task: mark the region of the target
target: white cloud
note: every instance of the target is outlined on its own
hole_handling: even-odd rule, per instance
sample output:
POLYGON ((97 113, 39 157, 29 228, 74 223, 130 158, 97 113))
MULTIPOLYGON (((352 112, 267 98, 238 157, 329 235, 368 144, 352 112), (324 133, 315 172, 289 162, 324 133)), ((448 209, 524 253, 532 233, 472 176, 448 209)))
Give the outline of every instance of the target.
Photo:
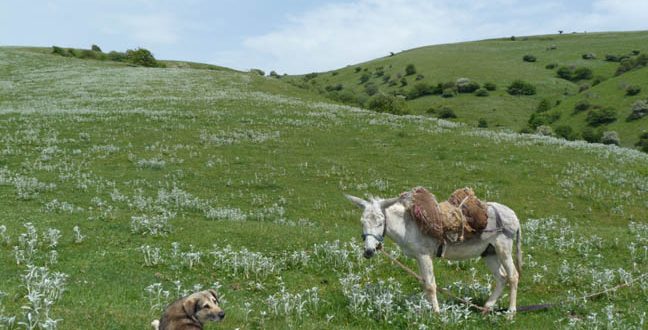
POLYGON ((406 49, 434 44, 520 35, 555 33, 559 30, 572 31, 598 31, 641 28, 648 17, 648 2, 640 0, 623 1, 601 0, 595 2, 585 1, 546 1, 533 4, 519 0, 470 1, 454 0, 358 0, 351 2, 325 5, 295 17, 290 17, 282 28, 245 39, 243 43, 244 50, 239 53, 237 60, 240 66, 258 66, 267 71, 272 70, 294 74, 333 69, 383 56, 406 49))

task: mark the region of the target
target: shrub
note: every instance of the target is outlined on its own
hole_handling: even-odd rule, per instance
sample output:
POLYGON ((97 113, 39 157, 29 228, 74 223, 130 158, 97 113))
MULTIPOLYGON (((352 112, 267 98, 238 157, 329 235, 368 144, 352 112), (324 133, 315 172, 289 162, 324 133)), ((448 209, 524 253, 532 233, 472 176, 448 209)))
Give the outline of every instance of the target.
POLYGON ((408 85, 408 82, 406 78, 404 77, 400 79, 400 86, 403 87, 408 85))
POLYGON ((84 50, 81 50, 81 51, 78 55, 79 58, 84 59, 99 59, 100 57, 100 53, 90 50, 86 50, 88 49, 84 50))
POLYGON ((371 82, 366 84, 364 89, 366 94, 370 96, 371 96, 375 95, 378 91, 378 87, 373 83, 372 84, 371 82))
POLYGON ((421 82, 414 84, 413 88, 408 92, 407 98, 410 99, 415 99, 423 96, 430 95, 434 94, 434 87, 424 82, 421 82))
POLYGON ((424 79, 424 75, 420 74, 418 74, 415 79, 417 81, 424 79))
POLYGON ((362 67, 355 67, 354 72, 357 73, 361 71, 362 69, 362 67))
POLYGON ((447 98, 454 97, 455 95, 455 90, 451 88, 444 88, 442 92, 442 97, 447 98))
POLYGON ((495 91, 496 89, 496 84, 495 84, 491 82, 487 82, 484 84, 484 88, 485 88, 489 91, 495 91))
POLYGON ((270 70, 269 76, 275 78, 279 79, 280 78, 282 77, 275 71, 273 69, 271 72, 270 70))
POLYGON ((590 110, 587 116, 586 120, 589 125, 594 127, 610 123, 615 121, 617 114, 615 109, 611 107, 605 107, 607 108, 602 108, 590 110))
POLYGON ((578 137, 577 133, 573 130, 571 126, 567 125, 561 125, 556 127, 554 133, 558 136, 563 138, 567 140, 574 140, 578 137))
POLYGON ((626 72, 644 67, 648 65, 648 55, 642 54, 634 58, 627 58, 620 61, 620 64, 615 74, 618 75, 622 74, 626 72))
POLYGON ((126 51, 126 59, 133 64, 142 66, 147 67, 159 67, 160 65, 156 60, 153 55, 149 50, 143 48, 139 48, 134 50, 130 50, 130 49, 126 51))
POLYGON ((408 64, 405 69, 405 73, 407 76, 412 75, 417 73, 415 72, 417 72, 415 67, 414 64, 408 64))
POLYGON ((488 126, 487 120, 484 118, 480 118, 478 121, 478 125, 476 125, 480 128, 487 128, 488 126))
POLYGON ((536 62, 537 58, 533 55, 528 54, 523 56, 523 61, 528 62, 536 62))
POLYGON ((604 131, 601 138, 601 143, 605 144, 620 145, 620 139, 617 132, 615 131, 604 131))
POLYGON ((263 70, 254 68, 252 69, 250 69, 250 73, 256 74, 260 76, 265 76, 265 72, 263 70))
POLYGON ((557 121, 560 117, 560 112, 554 112, 547 111, 543 112, 535 112, 529 117, 528 123, 531 128, 535 129, 540 126, 547 126, 557 121))
POLYGON ((371 77, 371 75, 367 73, 363 73, 361 77, 360 78, 360 84, 363 84, 367 82, 371 77))
POLYGON ((69 55, 65 49, 57 46, 52 46, 52 53, 55 54, 63 56, 69 56, 69 55))
POLYGON ((368 108, 378 112, 388 112, 394 114, 406 114, 407 110, 405 101, 401 98, 389 95, 377 94, 371 97, 367 103, 368 108))
POLYGON ((558 65, 555 63, 550 63, 546 65, 545 68, 548 69, 552 70, 556 68, 558 65))
POLYGON ((586 54, 582 54, 582 59, 589 60, 591 60, 596 59, 596 55, 593 53, 584 53, 586 54))
POLYGON ((581 134, 582 138, 586 141, 590 143, 598 143, 601 141, 602 135, 601 131, 599 130, 594 129, 591 127, 586 127, 582 130, 581 134))
POLYGON ((591 79, 593 75, 593 73, 591 69, 586 67, 579 67, 574 70, 574 75, 573 80, 577 81, 580 80, 584 80, 591 79))
POLYGON ((620 62, 620 57, 616 55, 608 54, 606 54, 605 57, 605 61, 612 62, 620 62))
POLYGON ((98 45, 94 44, 91 46, 91 50, 95 52, 102 52, 101 48, 98 45))
POLYGON ((589 109, 591 105, 588 100, 581 100, 576 103, 574 107, 574 114, 579 113, 585 111, 589 109))
POLYGON ((477 82, 474 82, 467 78, 458 78, 455 84, 459 93, 472 93, 481 87, 480 86, 477 82))
POLYGON ((108 59, 112 61, 121 62, 125 62, 127 61, 127 57, 125 53, 122 52, 112 51, 108 53, 108 59))
MULTIPOLYGON (((325 90, 329 92, 332 91, 339 91, 343 89, 343 85, 340 83, 333 85, 327 85, 325 88, 325 90)), ((271 75, 272 77, 272 74, 271 75)))
POLYGON ((535 111, 539 113, 544 112, 545 112, 551 109, 551 104, 548 99, 542 99, 539 103, 535 111))
POLYGON ((591 85, 588 83, 583 83, 579 85, 579 89, 578 92, 581 93, 589 89, 590 89, 591 85))
POLYGON ((530 83, 520 80, 515 80, 508 86, 507 91, 510 95, 534 95, 536 92, 536 88, 530 83))
POLYGON ((586 67, 562 66, 557 70, 557 76, 560 78, 571 81, 576 81, 590 79, 592 78, 593 74, 592 70, 586 67))
POLYGON ((637 100, 632 104, 631 109, 631 113, 627 119, 628 121, 635 120, 639 119, 647 115, 648 115, 648 100, 637 100))
POLYGON ((648 153, 648 132, 645 132, 640 135, 639 140, 636 144, 636 146, 640 148, 641 151, 648 153))
POLYGON ((454 112, 450 107, 444 106, 437 111, 438 118, 444 119, 457 118, 457 116, 454 112))
POLYGON ((489 96, 489 93, 487 89, 483 88, 478 88, 474 93, 475 96, 481 97, 485 97, 489 96))
POLYGON ((636 85, 630 85, 626 87, 625 90, 627 96, 633 96, 639 94, 641 91, 641 87, 636 85))

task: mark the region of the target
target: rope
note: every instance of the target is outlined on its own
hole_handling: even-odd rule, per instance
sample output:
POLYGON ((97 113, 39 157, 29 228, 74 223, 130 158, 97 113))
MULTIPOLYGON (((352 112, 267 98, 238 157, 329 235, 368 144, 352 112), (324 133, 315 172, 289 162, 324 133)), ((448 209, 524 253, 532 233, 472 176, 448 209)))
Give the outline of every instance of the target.
MULTIPOLYGON (((602 295, 607 293, 616 291, 622 288, 631 286, 636 282, 648 276, 648 272, 637 277, 633 277, 630 281, 622 283, 614 287, 580 297, 578 300, 588 300, 602 295)), ((517 312, 530 311, 534 311, 547 309, 560 306, 566 304, 566 302, 560 302, 556 303, 552 303, 517 307, 517 312)), ((490 310, 484 307, 476 305, 468 300, 460 298, 454 295, 448 290, 444 288, 436 288, 440 291, 451 298, 459 301, 470 307, 480 310, 483 313, 488 313, 490 310)), ((409 274, 417 279, 419 282, 424 283, 423 279, 419 275, 394 257, 387 253, 382 248, 379 251, 404 270, 409 274)))

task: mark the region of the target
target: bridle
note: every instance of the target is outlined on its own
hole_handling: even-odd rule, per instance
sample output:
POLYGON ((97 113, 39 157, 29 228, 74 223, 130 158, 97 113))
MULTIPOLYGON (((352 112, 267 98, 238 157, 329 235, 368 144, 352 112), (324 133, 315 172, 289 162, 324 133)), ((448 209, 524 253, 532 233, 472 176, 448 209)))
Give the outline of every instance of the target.
POLYGON ((382 246, 386 232, 387 225, 386 224, 387 218, 385 213, 384 215, 384 210, 382 210, 384 220, 382 225, 383 227, 382 235, 376 235, 369 233, 362 233, 361 236, 363 241, 365 241, 368 236, 370 236, 377 240, 380 244, 379 243, 378 249, 382 246))

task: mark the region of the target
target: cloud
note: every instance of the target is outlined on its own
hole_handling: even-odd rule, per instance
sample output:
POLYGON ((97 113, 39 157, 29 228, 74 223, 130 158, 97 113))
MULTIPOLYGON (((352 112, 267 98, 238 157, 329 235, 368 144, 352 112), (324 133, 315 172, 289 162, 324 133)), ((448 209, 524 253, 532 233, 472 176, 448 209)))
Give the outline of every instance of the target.
POLYGON ((559 30, 572 31, 596 31, 640 28, 648 17, 648 2, 633 0, 620 2, 611 0, 587 1, 577 0, 572 2, 548 1, 533 3, 517 0, 472 1, 462 0, 357 0, 352 2, 329 4, 305 12, 298 16, 288 17, 286 22, 281 28, 245 39, 238 60, 242 66, 255 66, 244 63, 249 59, 262 60, 255 65, 268 71, 273 70, 294 74, 334 69, 388 55, 389 53, 426 45, 520 35, 555 33, 559 30))

